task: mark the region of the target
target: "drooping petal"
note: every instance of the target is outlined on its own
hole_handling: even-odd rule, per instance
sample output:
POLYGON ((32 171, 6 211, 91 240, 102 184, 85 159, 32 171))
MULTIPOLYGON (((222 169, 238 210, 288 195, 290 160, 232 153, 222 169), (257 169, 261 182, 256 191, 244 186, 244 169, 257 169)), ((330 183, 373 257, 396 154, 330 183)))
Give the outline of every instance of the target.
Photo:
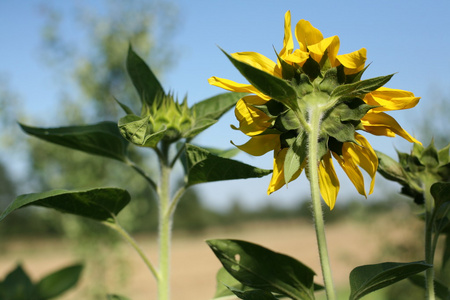
POLYGON ((344 143, 343 150, 342 148, 343 158, 333 152, 333 155, 335 159, 336 159, 355 187, 357 189, 358 193, 366 197, 366 195, 364 185, 364 179, 362 174, 355 162, 350 155, 346 154, 345 150, 345 145, 349 143, 344 143))
POLYGON ((366 56, 367 52, 365 48, 361 48, 360 50, 352 52, 347 54, 339 55, 338 54, 337 59, 344 67, 344 73, 349 75, 357 73, 364 69, 365 63, 367 57, 366 56))
POLYGON ((308 46, 316 44, 323 40, 323 36, 321 32, 319 30, 312 26, 310 22, 305 20, 300 20, 297 24, 295 28, 295 35, 300 46, 300 50, 307 52, 308 46))
POLYGON ((330 208, 331 211, 334 207, 339 190, 340 186, 339 181, 337 176, 332 162, 331 153, 329 152, 323 156, 319 164, 319 179, 320 191, 321 195, 325 202, 330 208))
POLYGON ((246 96, 240 99, 237 103, 235 109, 235 115, 239 123, 239 128, 234 128, 240 130, 244 133, 250 136, 254 136, 259 134, 263 132, 271 126, 270 119, 265 113, 258 109, 252 105, 260 105, 268 102, 258 96, 252 95, 250 96, 246 96))
POLYGON ((279 74, 274 74, 274 70, 276 65, 276 63, 265 56, 259 53, 255 52, 239 52, 231 54, 232 57, 240 61, 248 64, 252 66, 268 73, 272 75, 277 75, 275 76, 281 77, 281 75, 279 74))
POLYGON ((373 191, 375 182, 375 178, 378 166, 378 159, 376 154, 370 144, 365 137, 355 132, 355 139, 360 145, 352 143, 345 143, 346 147, 343 151, 345 150, 349 155, 353 161, 367 172, 371 178, 371 183, 369 192, 369 196, 373 191))
MULTIPOLYGON (((272 177, 269 185, 267 193, 269 195, 279 189, 285 185, 284 167, 284 163, 286 155, 288 148, 284 148, 277 152, 274 150, 274 161, 272 177)), ((306 159, 300 168, 293 176, 291 180, 292 181, 299 177, 306 164, 306 159)))
POLYGON ((234 145, 239 149, 251 155, 255 156, 259 156, 263 155, 272 150, 280 148, 280 136, 277 134, 268 134, 266 135, 261 135, 252 137, 249 141, 242 145, 234 145))
POLYGON ((249 84, 245 84, 237 83, 231 80, 226 79, 213 76, 208 79, 209 84, 231 91, 236 92, 250 93, 255 94, 266 100, 270 100, 270 97, 267 96, 263 94, 253 86, 249 84))
POLYGON ((338 36, 333 36, 324 39, 315 44, 308 45, 308 49, 310 53, 310 55, 316 62, 320 62, 325 52, 326 51, 332 67, 336 66, 336 57, 339 49, 340 43, 338 36))
POLYGON ((285 59, 285 56, 292 53, 293 49, 294 49, 294 45, 291 28, 291 16, 290 11, 285 12, 284 31, 283 47, 279 53, 279 56, 283 59, 285 59))
POLYGON ((400 126, 394 118, 385 113, 381 112, 374 112, 370 111, 361 119, 361 123, 363 126, 365 131, 375 135, 382 135, 386 136, 393 137, 397 134, 407 140, 407 141, 422 144, 414 138, 400 126))
POLYGON ((411 92, 397 89, 393 89, 384 87, 381 87, 376 90, 370 93, 365 96, 364 100, 367 104, 375 106, 379 106, 372 109, 372 111, 386 111, 408 109, 416 106, 420 99, 420 97, 415 97, 413 93, 411 92))
POLYGON ((296 49, 292 54, 285 55, 284 59, 286 62, 299 64, 301 67, 305 61, 309 58, 309 53, 301 50, 300 49, 296 49))

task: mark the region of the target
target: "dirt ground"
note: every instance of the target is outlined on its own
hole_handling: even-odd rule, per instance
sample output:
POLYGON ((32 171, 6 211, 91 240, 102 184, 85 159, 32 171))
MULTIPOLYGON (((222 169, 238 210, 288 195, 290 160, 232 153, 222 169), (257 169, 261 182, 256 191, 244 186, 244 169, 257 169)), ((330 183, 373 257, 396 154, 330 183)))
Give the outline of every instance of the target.
MULTIPOLYGON (((219 228, 211 229, 197 235, 184 234, 179 232, 174 235, 172 254, 172 300, 202 300, 211 299, 215 290, 215 274, 221 265, 204 241, 213 238, 229 238, 246 240, 294 257, 317 272, 316 282, 320 283, 320 269, 315 241, 314 227, 310 222, 275 222, 253 223, 227 229, 219 228)), ((353 268, 360 265, 389 261, 421 260, 420 243, 415 242, 422 233, 421 222, 413 217, 402 217, 389 216, 379 217, 372 220, 346 221, 331 224, 326 228, 334 278, 337 286, 348 286, 348 275, 353 268)), ((95 272, 95 261, 86 261, 87 269, 77 288, 65 294, 61 299, 71 300, 80 299, 106 299, 87 294, 97 282, 108 282, 101 289, 100 294, 113 293, 121 294, 133 300, 156 299, 155 285, 150 273, 130 246, 124 242, 117 250, 120 263, 103 266, 99 274, 95 272)), ((0 246, 0 278, 14 267, 18 261, 23 261, 23 266, 30 275, 35 280, 50 272, 79 260, 79 254, 74 253, 69 244, 60 239, 28 239, 27 241, 19 240, 10 240, 0 246)), ((136 238, 153 262, 157 260, 157 243, 154 236, 138 236, 136 238)), ((96 254, 110 258, 107 250, 96 254)))

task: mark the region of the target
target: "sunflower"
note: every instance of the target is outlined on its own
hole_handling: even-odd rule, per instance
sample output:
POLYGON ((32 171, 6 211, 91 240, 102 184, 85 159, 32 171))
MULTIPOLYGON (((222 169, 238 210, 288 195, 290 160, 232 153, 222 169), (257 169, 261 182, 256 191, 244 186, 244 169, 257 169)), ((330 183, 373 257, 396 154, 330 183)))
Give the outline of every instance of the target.
POLYGON ((236 147, 252 155, 259 156, 274 151, 273 175, 268 188, 268 195, 279 189, 289 182, 297 178, 309 163, 318 163, 320 192, 322 197, 331 210, 334 206, 340 186, 333 164, 333 159, 337 161, 361 195, 367 196, 363 175, 361 169, 368 173, 371 178, 368 194, 372 194, 378 162, 375 152, 366 138, 355 131, 360 130, 373 134, 393 137, 398 135, 411 142, 420 143, 409 134, 390 116, 386 112, 414 107, 420 99, 411 92, 383 87, 393 75, 361 80, 361 76, 365 70, 366 48, 338 56, 340 41, 338 36, 324 38, 321 32, 305 20, 300 20, 295 27, 295 37, 299 45, 299 49, 294 49, 294 40, 291 29, 291 18, 289 10, 285 15, 283 48, 277 54, 276 62, 257 52, 240 52, 226 55, 250 83, 243 84, 217 77, 210 77, 209 83, 230 91, 250 93, 236 103, 235 114, 240 126, 232 126, 251 138, 248 142, 236 147), (318 161, 312 162, 307 154, 308 138, 314 130, 310 125, 315 111, 317 114, 318 161))

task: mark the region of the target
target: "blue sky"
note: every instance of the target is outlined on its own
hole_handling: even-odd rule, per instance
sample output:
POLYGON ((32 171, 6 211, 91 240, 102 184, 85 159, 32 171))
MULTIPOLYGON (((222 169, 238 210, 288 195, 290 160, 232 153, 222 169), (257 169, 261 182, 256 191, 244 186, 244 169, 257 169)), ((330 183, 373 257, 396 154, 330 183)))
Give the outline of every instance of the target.
MULTIPOLYGON (((428 145, 430 137, 419 136, 423 112, 432 106, 435 93, 450 96, 446 88, 450 82, 450 60, 449 56, 450 38, 448 31, 450 27, 450 2, 442 0, 430 1, 307 1, 205 0, 195 1, 181 0, 173 2, 179 7, 179 27, 173 38, 173 46, 177 48, 176 63, 169 73, 163 77, 162 82, 166 89, 174 90, 180 95, 188 94, 190 104, 222 92, 220 88, 208 85, 207 79, 213 75, 241 82, 245 81, 221 52, 219 46, 228 52, 255 51, 275 59, 273 47, 279 50, 282 46, 284 15, 287 10, 291 11, 293 28, 299 19, 308 20, 326 36, 338 35, 341 42, 340 55, 366 47, 369 65, 365 78, 397 73, 387 86, 411 91, 423 99, 414 110, 391 113, 404 128, 428 145)), ((0 76, 8 78, 9 85, 18 95, 27 114, 48 114, 49 120, 58 97, 58 82, 42 60, 40 49, 42 19, 39 13, 37 0, 22 1, 0 1, 0 76)), ((308 196, 308 185, 304 176, 268 198, 265 191, 270 177, 261 179, 209 184, 202 187, 209 204, 216 207, 227 207, 233 198, 244 197, 244 204, 250 208, 266 202, 290 205, 308 196)), ((243 134, 232 130, 229 125, 236 124, 233 114, 229 113, 216 125, 199 137, 197 144, 227 148, 231 147, 230 140, 238 144, 243 143, 248 139, 243 134)), ((395 156, 394 146, 407 153, 410 148, 409 144, 398 139, 368 137, 374 148, 395 156)), ((265 168, 271 168, 272 158, 270 154, 256 158, 241 153, 236 159, 265 168)), ((341 192, 337 200, 358 196, 348 179, 341 179, 341 192)), ((389 184, 379 175, 377 184, 379 188, 370 199, 382 198, 385 185, 393 190, 398 189, 396 185, 389 184)), ((65 1, 57 3, 69 11, 73 1, 65 1)), ((85 5, 98 5, 98 1, 85 1, 85 5)), ((78 35, 67 27, 67 35, 78 35)), ((447 123, 447 119, 437 121, 447 123)))

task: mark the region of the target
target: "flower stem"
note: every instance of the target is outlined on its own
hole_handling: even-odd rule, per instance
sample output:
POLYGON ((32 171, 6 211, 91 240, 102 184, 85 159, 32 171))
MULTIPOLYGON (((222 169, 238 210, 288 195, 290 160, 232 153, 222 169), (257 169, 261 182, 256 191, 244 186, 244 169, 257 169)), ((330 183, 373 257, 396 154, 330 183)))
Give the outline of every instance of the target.
POLYGON ((329 300, 335 300, 336 297, 331 272, 331 268, 329 258, 325 233, 325 229, 323 215, 319 184, 318 163, 319 163, 318 152, 318 144, 320 124, 322 112, 319 108, 313 108, 310 112, 309 126, 310 124, 308 155, 308 167, 312 201, 313 213, 316 235, 319 251, 322 272, 327 298, 329 300))
POLYGON ((162 143, 162 154, 160 157, 161 179, 160 186, 158 190, 159 200, 159 213, 158 222, 159 244, 159 273, 160 277, 158 283, 158 300, 166 300, 170 299, 170 257, 171 239, 172 219, 172 215, 166 213, 170 205, 170 179, 171 167, 168 160, 169 152, 169 145, 162 143))
POLYGON ((425 274, 426 278, 426 295, 428 300, 435 300, 434 277, 434 261, 435 247, 436 243, 433 242, 433 222, 434 200, 430 192, 431 186, 433 182, 426 181, 424 185, 425 207, 426 208, 425 215, 425 262, 433 266, 431 268, 427 269, 425 274))

